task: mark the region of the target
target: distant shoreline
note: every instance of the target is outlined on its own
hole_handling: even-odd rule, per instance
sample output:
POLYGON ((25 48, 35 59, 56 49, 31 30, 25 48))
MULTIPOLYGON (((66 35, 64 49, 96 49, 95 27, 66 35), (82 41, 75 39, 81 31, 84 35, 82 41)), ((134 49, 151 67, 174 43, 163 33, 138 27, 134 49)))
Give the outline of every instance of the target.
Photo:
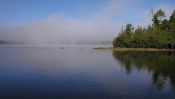
POLYGON ((120 48, 106 47, 96 47, 92 49, 106 50, 122 51, 175 51, 175 49, 164 49, 150 48, 120 48))

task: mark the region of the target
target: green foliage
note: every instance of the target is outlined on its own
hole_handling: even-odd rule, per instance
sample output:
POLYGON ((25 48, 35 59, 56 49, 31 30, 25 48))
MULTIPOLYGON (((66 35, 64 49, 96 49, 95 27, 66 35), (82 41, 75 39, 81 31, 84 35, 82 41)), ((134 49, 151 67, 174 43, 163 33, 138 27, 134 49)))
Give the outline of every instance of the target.
POLYGON ((171 49, 175 48, 175 9, 172 14, 169 20, 166 19, 162 20, 165 16, 165 12, 160 9, 151 17, 153 17, 152 22, 153 20, 153 26, 149 25, 148 27, 143 29, 141 26, 138 26, 134 31, 134 26, 133 28, 132 24, 127 24, 125 28, 113 41, 113 47, 118 47, 135 48, 173 48, 171 49))
POLYGON ((175 10, 174 8, 172 15, 170 17, 170 21, 169 19, 170 23, 175 23, 175 10))
POLYGON ((126 47, 131 47, 131 37, 134 27, 133 29, 132 24, 128 24, 127 23, 126 28, 123 33, 124 35, 124 42, 126 47))

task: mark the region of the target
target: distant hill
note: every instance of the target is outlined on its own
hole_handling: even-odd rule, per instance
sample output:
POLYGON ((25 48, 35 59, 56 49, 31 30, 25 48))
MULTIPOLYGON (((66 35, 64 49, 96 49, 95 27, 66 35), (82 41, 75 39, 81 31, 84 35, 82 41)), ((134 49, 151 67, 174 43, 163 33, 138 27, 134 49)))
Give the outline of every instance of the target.
MULTIPOLYGON (((70 42, 66 41, 68 42, 59 42, 58 44, 63 44, 67 45, 71 44, 82 45, 88 45, 103 46, 112 46, 112 41, 82 41, 74 42, 70 42)), ((31 44, 29 43, 19 42, 15 42, 11 41, 0 40, 0 45, 16 45, 21 44, 19 45, 24 45, 31 44)), ((48 45, 57 44, 55 42, 49 42, 45 43, 42 43, 48 45)), ((36 44, 38 43, 30 43, 32 44, 36 44)))
POLYGON ((24 44, 19 42, 14 42, 8 41, 0 40, 0 45, 5 45, 9 44, 13 45, 18 44, 24 44))
POLYGON ((0 44, 7 44, 8 42, 1 40, 0 39, 0 44))

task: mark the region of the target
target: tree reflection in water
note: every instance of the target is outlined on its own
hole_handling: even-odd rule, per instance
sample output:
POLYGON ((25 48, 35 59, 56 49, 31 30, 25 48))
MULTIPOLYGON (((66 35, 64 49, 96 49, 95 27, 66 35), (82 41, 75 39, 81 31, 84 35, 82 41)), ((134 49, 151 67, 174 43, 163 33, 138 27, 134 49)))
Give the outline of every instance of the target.
POLYGON ((146 70, 152 74, 152 83, 158 90, 162 90, 165 85, 166 82, 169 81, 168 83, 170 83, 173 90, 174 89, 175 91, 175 52, 156 52, 138 51, 113 51, 113 56, 117 61, 121 62, 122 65, 125 69, 127 73, 131 73, 134 68, 135 68, 139 71, 142 70, 146 70))

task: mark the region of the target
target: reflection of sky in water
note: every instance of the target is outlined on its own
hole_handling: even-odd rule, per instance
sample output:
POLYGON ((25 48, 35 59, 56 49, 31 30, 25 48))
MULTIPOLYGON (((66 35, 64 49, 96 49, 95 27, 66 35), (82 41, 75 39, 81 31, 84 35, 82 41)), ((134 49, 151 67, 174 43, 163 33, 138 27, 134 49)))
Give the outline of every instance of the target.
POLYGON ((105 98, 106 97, 123 97, 127 98, 132 96, 145 97, 149 97, 149 96, 153 97, 157 95, 162 96, 166 96, 170 92, 170 88, 169 84, 166 84, 166 88, 161 91, 156 90, 152 85, 151 79, 151 73, 144 70, 139 71, 135 68, 133 68, 131 73, 127 73, 121 65, 119 61, 115 61, 112 56, 112 51, 105 51, 95 50, 88 48, 83 48, 83 50, 79 50, 82 49, 78 47, 76 48, 66 48, 64 49, 56 48, 1 48, 0 51, 1 58, 0 56, 0 78, 4 80, 0 80, 0 94, 5 95, 8 93, 12 95, 16 95, 21 94, 25 96, 26 95, 46 96, 50 95, 54 97, 54 96, 69 95, 86 97, 88 96, 105 98))

